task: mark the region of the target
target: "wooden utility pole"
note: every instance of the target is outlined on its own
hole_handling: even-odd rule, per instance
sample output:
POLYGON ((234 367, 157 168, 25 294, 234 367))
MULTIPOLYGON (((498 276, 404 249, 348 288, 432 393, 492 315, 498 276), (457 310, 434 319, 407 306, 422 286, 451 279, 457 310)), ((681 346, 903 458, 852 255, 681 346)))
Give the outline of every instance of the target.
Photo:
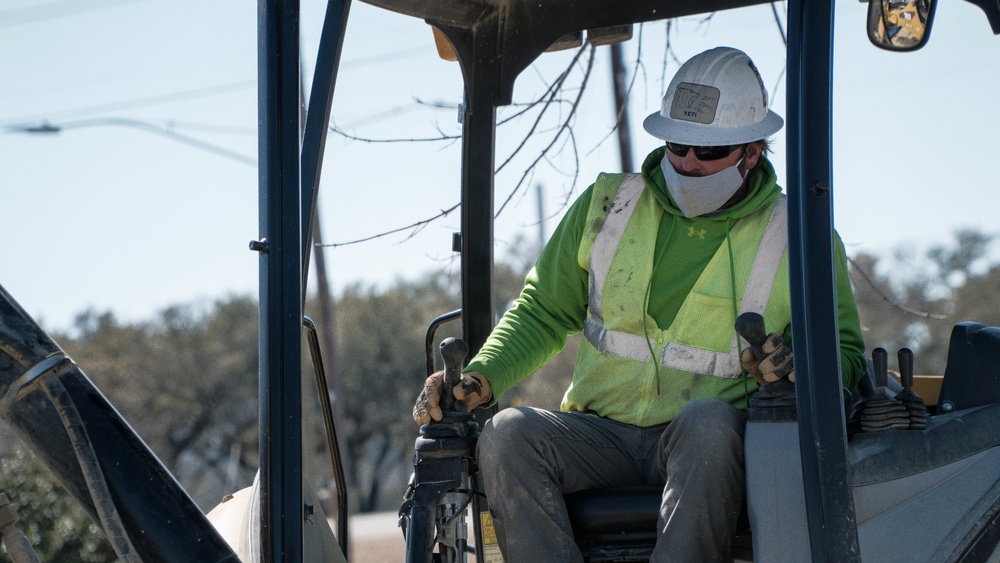
MULTIPOLYGON (((324 250, 320 244, 323 239, 321 233, 320 221, 318 217, 313 222, 311 253, 313 260, 312 264, 316 274, 317 298, 319 313, 317 324, 321 349, 327 373, 323 374, 326 378, 329 392, 333 396, 319 398, 330 402, 335 428, 346 429, 346 416, 343 405, 345 393, 340 371, 340 360, 336 344, 335 313, 336 304, 330 288, 330 283, 325 264, 324 250)), ((307 104, 302 79, 304 73, 300 71, 300 110, 301 130, 305 130, 307 104)), ((350 456, 342 457, 343 468, 349 480, 353 475, 350 456)), ((342 451, 346 449, 343 436, 341 432, 337 436, 339 442, 338 446, 342 451)), ((319 207, 317 193, 316 214, 319 207)))
POLYGON ((343 404, 345 396, 342 379, 340 375, 340 359, 336 344, 335 314, 336 304, 330 288, 330 284, 326 269, 323 248, 317 244, 322 241, 320 223, 317 219, 314 223, 313 239, 316 244, 313 245, 313 264, 316 274, 317 296, 320 320, 318 324, 320 328, 320 339, 327 365, 329 389, 332 395, 331 405, 335 423, 340 428, 346 428, 346 422, 343 404))
POLYGON ((633 166, 628 108, 628 102, 626 82, 626 70, 624 62, 623 48, 621 43, 616 43, 609 46, 611 51, 611 67, 614 102, 621 166, 622 172, 634 172, 633 166))
POLYGON ((544 246, 547 239, 545 218, 544 195, 544 185, 540 183, 536 186, 538 223, 538 246, 539 252, 544 246))

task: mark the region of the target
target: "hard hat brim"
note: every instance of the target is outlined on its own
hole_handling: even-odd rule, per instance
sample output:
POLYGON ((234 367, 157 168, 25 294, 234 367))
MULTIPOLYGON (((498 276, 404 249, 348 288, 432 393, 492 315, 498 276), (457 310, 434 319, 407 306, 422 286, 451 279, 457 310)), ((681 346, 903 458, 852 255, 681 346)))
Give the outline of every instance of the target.
POLYGON ((764 139, 777 132, 783 127, 783 119, 772 110, 768 110, 764 118, 758 122, 734 128, 723 128, 665 117, 659 112, 652 113, 643 122, 644 129, 651 135, 664 141, 695 146, 714 146, 742 144, 764 139))

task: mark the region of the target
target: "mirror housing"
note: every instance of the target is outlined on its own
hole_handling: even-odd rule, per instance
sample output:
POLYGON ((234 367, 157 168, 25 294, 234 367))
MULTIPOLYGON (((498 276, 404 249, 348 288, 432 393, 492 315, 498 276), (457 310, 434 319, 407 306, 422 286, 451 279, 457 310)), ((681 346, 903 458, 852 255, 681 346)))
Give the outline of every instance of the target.
POLYGON ((929 38, 937 1, 933 0, 869 0, 869 8, 867 22, 867 31, 870 42, 877 47, 892 51, 912 51, 923 47, 929 38))

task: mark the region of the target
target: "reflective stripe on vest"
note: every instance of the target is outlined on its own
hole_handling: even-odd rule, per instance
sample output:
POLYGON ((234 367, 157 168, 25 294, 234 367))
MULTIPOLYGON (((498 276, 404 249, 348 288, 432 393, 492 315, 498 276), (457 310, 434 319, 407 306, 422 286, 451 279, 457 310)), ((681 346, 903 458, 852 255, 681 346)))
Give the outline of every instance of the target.
MULTIPOLYGON (((639 335, 605 329, 601 305, 603 289, 614 257, 617 251, 622 235, 645 185, 641 175, 629 175, 621 185, 600 231, 596 236, 590 255, 590 297, 589 315, 584 324, 584 336, 599 351, 621 357, 644 362, 650 360, 650 350, 656 347, 656 341, 639 335)), ((785 198, 781 197, 775 203, 753 264, 739 312, 753 311, 763 314, 787 243, 787 207, 785 198)), ((660 364, 683 371, 726 378, 740 378, 741 369, 735 331, 729 352, 723 353, 667 342, 660 357, 660 364)))

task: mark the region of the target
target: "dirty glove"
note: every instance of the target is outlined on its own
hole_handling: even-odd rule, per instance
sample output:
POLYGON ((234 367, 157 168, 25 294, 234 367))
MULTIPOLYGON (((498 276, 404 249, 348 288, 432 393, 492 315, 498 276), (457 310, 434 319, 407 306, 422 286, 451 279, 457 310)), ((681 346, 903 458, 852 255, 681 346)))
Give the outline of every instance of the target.
MULTIPOLYGON (((444 371, 438 371, 427 378, 423 389, 417 399, 413 409, 412 415, 415 422, 421 425, 429 423, 432 419, 439 422, 442 418, 443 414, 439 404, 444 384, 444 371)), ((459 384, 453 389, 453 395, 458 402, 470 412, 478 406, 487 402, 491 397, 491 386, 488 380, 477 372, 462 373, 459 384)))
POLYGON ((751 348, 744 349, 741 354, 741 361, 745 369, 762 385, 766 382, 773 382, 787 376, 790 383, 795 381, 792 352, 783 342, 781 335, 777 333, 769 334, 763 343, 762 349, 765 356, 763 360, 758 361, 751 348))

